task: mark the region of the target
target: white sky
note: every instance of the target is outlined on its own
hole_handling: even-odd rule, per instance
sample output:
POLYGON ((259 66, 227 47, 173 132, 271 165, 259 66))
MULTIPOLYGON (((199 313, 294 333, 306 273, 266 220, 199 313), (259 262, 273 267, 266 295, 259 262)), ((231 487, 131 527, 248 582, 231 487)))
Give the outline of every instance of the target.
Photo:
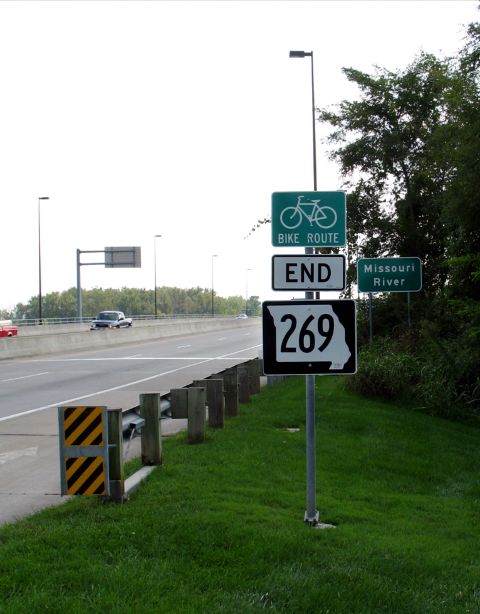
MULTIPOLYGON (((76 286, 76 250, 103 250, 105 246, 142 246, 142 269, 112 269, 96 266, 82 266, 82 287, 135 287, 154 288, 154 234, 163 235, 157 242, 157 285, 211 288, 213 263, 214 291, 223 296, 257 294, 261 300, 290 297, 271 290, 271 254, 291 251, 271 247, 270 224, 244 239, 256 220, 270 215, 271 192, 313 190, 310 59, 288 59, 289 49, 314 51, 316 105, 322 107, 356 96, 356 90, 347 83, 340 69, 348 65, 371 73, 375 64, 393 70, 405 67, 421 49, 439 55, 454 54, 462 44, 464 25, 479 19, 478 0, 354 1, 89 1, 45 2, 39 0, 0 2, 0 307, 9 308, 38 294, 38 196, 50 196, 41 206, 42 295, 76 286)), ((334 165, 327 161, 318 126, 318 190, 336 190, 342 187, 334 165)))

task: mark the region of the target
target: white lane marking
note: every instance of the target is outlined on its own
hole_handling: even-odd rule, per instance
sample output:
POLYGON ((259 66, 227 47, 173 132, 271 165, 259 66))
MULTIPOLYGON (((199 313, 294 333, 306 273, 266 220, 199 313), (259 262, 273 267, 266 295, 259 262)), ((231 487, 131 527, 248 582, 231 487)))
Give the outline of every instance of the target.
POLYGON ((42 372, 40 373, 12 378, 1 380, 0 379, 0 383, 11 382, 9 381, 14 381, 31 378, 40 376, 48 374, 48 372, 42 372))
POLYGON ((225 337, 221 337, 216 340, 221 341, 225 340, 225 337))
MULTIPOLYGON (((15 418, 20 416, 24 416, 48 409, 64 405, 67 405, 94 396, 111 392, 118 390, 164 376, 169 375, 188 368, 197 366, 204 363, 227 359, 228 355, 210 358, 200 359, 195 363, 183 366, 163 372, 154 375, 117 386, 111 388, 98 391, 70 399, 60 401, 44 406, 21 412, 0 418, 0 422, 15 418)), ((247 348, 231 354, 236 354, 254 348, 247 348)), ((59 359, 55 362, 61 362, 59 359)), ((67 359, 70 361, 75 359, 67 359)), ((86 359, 78 359, 81 360, 88 360, 86 359)), ((253 346, 257 347, 261 346, 253 346)))
POLYGON ((18 460, 20 458, 24 456, 36 456, 38 451, 38 447, 32 447, 4 453, 0 453, 0 465, 4 464, 10 461, 18 460))
POLYGON ((247 351, 259 348, 260 347, 262 347, 262 344, 257 344, 259 345, 252 346, 248 348, 234 352, 223 355, 218 358, 223 359, 225 359, 229 357, 232 357, 244 351, 247 351))
POLYGON ((192 347, 191 344, 186 344, 188 345, 183 345, 177 346, 177 349, 183 349, 187 348, 192 347))
POLYGON ((47 359, 31 359, 30 362, 50 362, 54 363, 61 362, 86 362, 119 361, 133 360, 146 361, 162 360, 179 361, 186 361, 190 360, 207 361, 223 360, 228 359, 229 356, 234 356, 239 353, 252 350, 261 347, 261 344, 252 346, 227 354, 215 357, 197 356, 182 357, 168 356, 156 356, 148 357, 144 356, 134 357, 111 357, 89 358, 81 358, 47 359))
POLYGON ((134 354, 136 355, 132 355, 125 358, 138 358, 142 356, 141 354, 134 354))

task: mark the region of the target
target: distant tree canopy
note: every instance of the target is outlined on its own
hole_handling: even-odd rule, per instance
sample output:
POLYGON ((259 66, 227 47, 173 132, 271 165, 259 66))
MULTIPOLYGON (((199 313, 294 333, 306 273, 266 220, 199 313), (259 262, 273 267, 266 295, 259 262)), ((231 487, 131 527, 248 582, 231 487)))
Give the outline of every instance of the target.
MULTIPOLYGON (((104 289, 96 288, 91 290, 82 290, 82 310, 85 317, 92 317, 101 310, 119 310, 130 316, 154 314, 154 290, 128 288, 116 289, 104 289)), ((210 289, 194 288, 184 289, 163 286, 157 288, 157 315, 193 314, 212 314, 212 293, 210 289)), ((45 295, 42 300, 42 318, 70 318, 76 316, 76 288, 71 288, 63 292, 54 292, 45 295)), ((248 311, 249 315, 260 315, 260 304, 258 296, 250 296, 246 302, 245 297, 237 296, 223 298, 214 293, 214 314, 219 315, 234 315, 248 311)), ((38 295, 32 297, 27 304, 18 303, 11 313, 5 310, 1 312, 7 317, 12 317, 16 319, 33 319, 38 318, 38 295)))

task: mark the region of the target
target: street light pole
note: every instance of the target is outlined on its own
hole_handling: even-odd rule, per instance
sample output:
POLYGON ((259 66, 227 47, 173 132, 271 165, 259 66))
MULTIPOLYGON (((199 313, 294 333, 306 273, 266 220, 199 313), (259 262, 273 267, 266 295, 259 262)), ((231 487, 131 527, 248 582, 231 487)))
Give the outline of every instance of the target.
POLYGON ((157 263, 156 250, 156 240, 157 238, 161 238, 162 235, 158 234, 159 235, 154 235, 154 314, 156 319, 157 317, 157 286, 156 267, 157 263))
MULTIPOLYGON (((306 501, 307 505, 304 517, 304 521, 313 526, 318 525, 319 519, 319 513, 316 507, 316 454, 315 431, 315 376, 310 374, 305 375, 306 395, 306 480, 307 484, 306 489, 306 501)), ((312 111, 313 156, 313 169, 314 191, 317 191, 317 172, 316 149, 315 108, 314 85, 313 51, 308 52, 302 51, 290 51, 289 58, 301 58, 310 57, 311 63, 311 89, 312 111)), ((314 300, 314 293, 310 291, 305 293, 305 299, 314 300)), ((312 247, 305 247, 305 254, 314 254, 314 248, 312 247)))
POLYGON ((39 324, 42 324, 42 286, 41 263, 41 224, 40 205, 40 201, 45 200, 49 200, 48 195, 43 197, 38 197, 38 259, 39 281, 39 289, 38 306, 38 310, 39 324))
POLYGON ((290 51, 289 56, 291 58, 299 58, 310 57, 311 61, 311 90, 312 112, 312 124, 313 146, 313 169, 314 187, 314 191, 317 191, 317 167, 316 144, 315 108, 314 81, 313 52, 297 51, 290 51))
POLYGON ((211 311, 212 319, 214 316, 214 269, 213 265, 214 261, 213 259, 219 256, 215 254, 210 258, 212 258, 211 263, 211 274, 212 278, 211 287, 211 311))

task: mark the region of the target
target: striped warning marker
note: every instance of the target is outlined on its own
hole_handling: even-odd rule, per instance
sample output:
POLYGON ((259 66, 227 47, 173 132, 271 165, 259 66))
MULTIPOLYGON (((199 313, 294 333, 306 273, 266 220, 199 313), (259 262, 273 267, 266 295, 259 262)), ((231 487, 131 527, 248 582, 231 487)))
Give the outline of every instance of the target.
POLYGON ((68 446, 79 445, 77 446, 98 445, 104 445, 103 407, 84 407, 80 406, 78 407, 68 407, 64 408, 64 444, 68 446))
POLYGON ((67 494, 72 495, 107 495, 105 475, 104 460, 102 456, 93 457, 89 457, 74 457, 65 459, 65 465, 67 485, 67 494))
POLYGON ((62 495, 109 495, 108 470, 108 430, 107 409, 103 406, 69 406, 59 408, 60 456, 61 465, 62 495))

